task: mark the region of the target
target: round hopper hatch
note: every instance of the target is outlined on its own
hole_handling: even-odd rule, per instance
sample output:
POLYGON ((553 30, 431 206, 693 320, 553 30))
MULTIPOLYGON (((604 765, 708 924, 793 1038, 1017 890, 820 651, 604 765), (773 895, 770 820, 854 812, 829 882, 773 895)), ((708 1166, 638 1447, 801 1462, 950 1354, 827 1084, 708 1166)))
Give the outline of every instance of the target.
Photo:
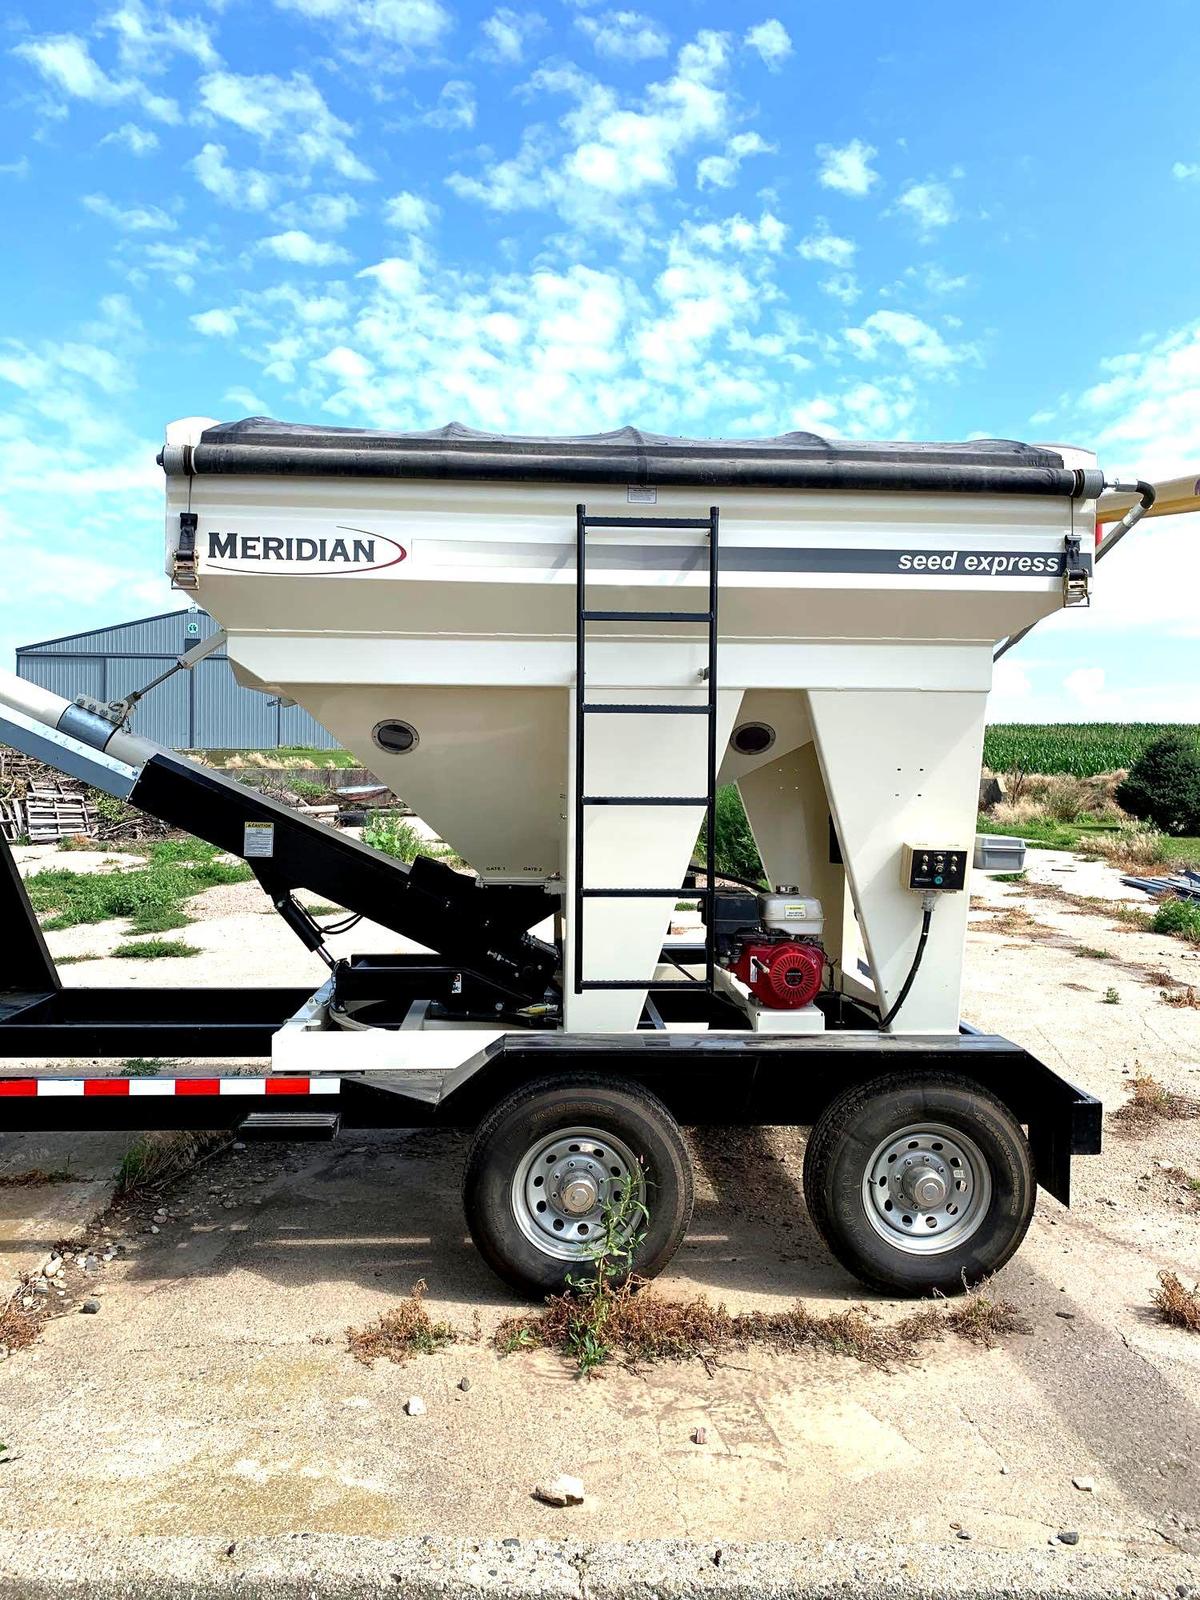
POLYGON ((419 742, 419 734, 409 723, 395 719, 389 719, 377 723, 372 732, 373 742, 380 748, 390 754, 403 754, 411 752, 419 742))
POLYGON ((775 742, 776 734, 774 727, 762 722, 749 722, 739 725, 733 732, 731 742, 733 749, 738 753, 744 755, 759 755, 769 750, 775 742))

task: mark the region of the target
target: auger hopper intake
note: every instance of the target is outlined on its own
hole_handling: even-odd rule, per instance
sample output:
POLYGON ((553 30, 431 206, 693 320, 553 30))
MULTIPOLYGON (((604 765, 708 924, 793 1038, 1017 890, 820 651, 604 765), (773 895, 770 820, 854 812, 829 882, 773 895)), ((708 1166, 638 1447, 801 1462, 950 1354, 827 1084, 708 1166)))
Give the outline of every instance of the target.
MULTIPOLYGON (((130 769, 132 801, 246 857, 293 928, 330 963, 330 981, 287 1011, 265 1001, 250 1028, 278 1084, 320 1084, 332 1121, 462 1121, 479 1127, 467 1170, 467 1216, 480 1249, 501 1274, 526 1291, 556 1287, 588 1257, 616 1195, 634 1185, 652 1212, 638 1270, 658 1270, 686 1230, 692 1184, 676 1122, 812 1122, 804 1184, 812 1215, 839 1259, 868 1283, 905 1292, 959 1288, 1007 1260, 1027 1228, 1037 1183, 1068 1199, 1071 1155, 1099 1148, 1099 1105, 1016 1046, 960 1022, 961 972, 984 721, 994 654, 1047 615, 1089 603, 1103 490, 1135 492, 1106 549, 1154 500, 1149 485, 1110 485, 1087 452, 987 440, 958 445, 827 441, 805 433, 744 442, 671 439, 630 429, 584 438, 510 438, 450 428, 412 435, 186 419, 166 433, 167 567, 174 584, 219 621, 239 683, 300 704, 410 805, 467 864, 398 866, 320 827, 304 826, 173 753, 144 748, 116 710, 0 685, 0 733, 79 772, 110 761, 130 769), (427 947, 340 957, 291 896, 305 886, 427 947), (762 880, 723 875, 717 853, 718 794, 736 784, 763 867, 762 880)), ((61 1053, 71 1004, 56 991, 41 1020, 11 1011, 0 1038, 61 1053)))

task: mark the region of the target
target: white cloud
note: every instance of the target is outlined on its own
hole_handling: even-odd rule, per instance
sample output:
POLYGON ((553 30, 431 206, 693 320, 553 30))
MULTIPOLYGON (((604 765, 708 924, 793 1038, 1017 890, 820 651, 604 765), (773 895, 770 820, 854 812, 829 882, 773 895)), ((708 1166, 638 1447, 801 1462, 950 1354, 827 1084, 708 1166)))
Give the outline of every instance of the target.
POLYGON ((894 205, 915 223, 921 236, 926 238, 953 222, 957 215, 953 193, 945 183, 931 179, 921 182, 910 183, 898 196, 894 205))
POLYGON ((599 17, 581 16, 576 19, 575 26, 588 36, 597 54, 613 59, 628 62, 646 60, 668 54, 670 35, 657 21, 631 9, 605 13, 599 17))
POLYGON ((650 86, 633 107, 623 105, 617 91, 569 65, 538 71, 531 81, 531 92, 560 92, 569 95, 575 103, 561 120, 559 137, 541 125, 526 129, 517 155, 489 163, 480 178, 455 172, 447 181, 455 192, 500 212, 551 204, 575 227, 617 230, 627 224, 621 203, 676 186, 676 160, 698 142, 726 142, 729 115, 729 96, 721 84, 729 63, 729 36, 705 30, 679 51, 673 76, 650 86))
POLYGON ((184 243, 168 243, 160 241, 148 244, 142 249, 138 257, 138 268, 130 276, 141 281, 144 272, 161 274, 182 293, 190 293, 195 286, 196 272, 211 270, 210 248, 205 241, 194 239, 184 243))
POLYGON ((83 196, 84 207, 124 231, 133 233, 176 230, 178 225, 174 218, 155 205, 123 207, 102 193, 83 196))
POLYGON ((876 148, 854 137, 847 145, 840 147, 825 144, 817 146, 816 152, 821 162, 818 172, 818 182, 823 186, 851 196, 864 197, 879 180, 879 174, 869 165, 878 152, 876 148))
POLYGON ((1172 164, 1172 176, 1176 179, 1182 181, 1193 181, 1200 180, 1200 163, 1186 163, 1177 161, 1172 164))
POLYGON ((845 305, 853 304, 861 295, 861 289, 856 275, 849 271, 839 271, 830 274, 818 283, 821 291, 845 305))
POLYGON ((867 317, 861 326, 845 330, 845 338, 857 355, 865 359, 873 358, 888 346, 900 350, 909 361, 920 368, 944 369, 966 359, 974 353, 969 346, 955 347, 949 346, 935 329, 911 313, 881 310, 867 317))
POLYGON ((206 336, 220 336, 227 337, 236 334, 238 327, 237 319, 234 313, 226 309, 214 308, 202 313, 196 314, 189 319, 193 327, 206 336))
POLYGON ((197 86, 201 109, 212 117, 226 121, 258 139, 265 146, 277 148, 306 170, 328 165, 342 177, 356 182, 373 178, 373 172, 352 150, 347 140, 353 129, 330 110, 320 90, 305 73, 295 73, 287 80, 271 74, 245 75, 218 71, 202 77, 197 86))
POLYGON ((463 80, 449 80, 442 86, 436 105, 423 114, 423 120, 428 126, 448 130, 471 128, 475 122, 477 106, 473 84, 463 80))
POLYGON ((372 364, 356 351, 346 346, 337 346, 330 350, 322 357, 311 364, 315 370, 324 372, 342 381, 351 383, 361 381, 369 377, 373 370, 372 364))
POLYGON ((168 592, 147 558, 146 531, 161 513, 162 479, 154 460, 157 443, 134 432, 127 423, 131 390, 143 387, 130 357, 141 337, 136 316, 125 297, 107 294, 83 328, 33 346, 10 340, 0 348, 0 568, 19 577, 21 604, 0 608, 0 660, 18 643, 112 621, 126 607, 164 601, 168 592))
POLYGON ((50 86, 71 98, 104 105, 118 104, 136 98, 144 113, 162 122, 178 123, 181 117, 175 100, 152 93, 137 78, 115 78, 104 71, 94 59, 87 42, 75 34, 60 34, 24 41, 14 47, 14 54, 30 63, 50 86))
POLYGON ((730 248, 740 252, 778 254, 786 238, 787 228, 772 212, 764 210, 756 223, 739 213, 716 222, 701 224, 685 223, 668 247, 671 254, 677 254, 681 245, 698 245, 709 251, 716 252, 730 248))
POLYGON ((259 240, 259 249, 282 260, 305 266, 324 266, 350 261, 349 253, 342 247, 328 241, 317 240, 304 230, 292 229, 259 240))
POLYGON ((206 25, 196 17, 178 18, 169 14, 164 6, 149 7, 140 0, 125 0, 113 10, 100 18, 99 31, 113 34, 117 37, 118 55, 122 65, 138 73, 153 73, 163 71, 171 54, 185 54, 205 66, 216 66, 219 58, 206 25))
POLYGON ((1081 395, 1072 409, 1084 437, 1103 454, 1105 467, 1141 477, 1170 476, 1199 470, 1197 441, 1200 437, 1200 319, 1182 327, 1145 348, 1101 361, 1104 378, 1081 395))
POLYGON ((406 54, 436 49, 452 26, 451 14, 439 0, 273 0, 278 9, 301 15, 315 22, 336 24, 348 38, 394 46, 406 54))
POLYGON ((0 175, 13 176, 22 179, 27 177, 31 170, 31 164, 27 156, 22 156, 13 161, 0 163, 0 175))
POLYGON ((101 145, 121 144, 132 154, 139 157, 155 151, 159 146, 158 135, 152 130, 146 130, 133 123, 125 123, 115 130, 105 135, 100 141, 101 145))
POLYGON ((1106 675, 1104 667, 1079 667, 1065 676, 1063 686, 1069 696, 1082 712, 1102 710, 1106 703, 1105 684, 1106 675))
POLYGON ((500 7, 479 25, 486 41, 481 53, 484 58, 502 64, 516 64, 522 60, 527 42, 545 27, 545 21, 541 16, 533 12, 521 13, 507 7, 500 7))
POLYGON ((384 219, 388 226, 404 232, 419 233, 429 230, 437 213, 437 207, 430 202, 410 192, 404 191, 390 198, 384 205, 384 219))
POLYGON ((825 218, 817 217, 813 232, 803 239, 797 247, 799 254, 805 259, 844 269, 852 265, 857 249, 855 241, 834 234, 825 218))
POLYGON ((224 203, 236 209, 253 211, 264 210, 272 203, 277 182, 270 176, 254 168, 236 169, 227 163, 225 146, 208 141, 190 163, 193 172, 203 187, 224 203))
POLYGON ((333 194, 316 193, 291 201, 280 207, 276 215, 277 220, 291 227, 314 229, 327 232, 340 232, 360 213, 359 201, 347 193, 333 194))
POLYGON ((699 188, 712 187, 728 188, 734 185, 743 160, 750 155, 775 152, 778 147, 767 142, 757 132, 745 132, 732 137, 726 144, 724 154, 703 157, 697 165, 697 183, 699 188))
POLYGON ((749 29, 745 37, 744 44, 758 53, 771 71, 778 71, 793 52, 792 41, 784 25, 777 19, 769 19, 749 29))

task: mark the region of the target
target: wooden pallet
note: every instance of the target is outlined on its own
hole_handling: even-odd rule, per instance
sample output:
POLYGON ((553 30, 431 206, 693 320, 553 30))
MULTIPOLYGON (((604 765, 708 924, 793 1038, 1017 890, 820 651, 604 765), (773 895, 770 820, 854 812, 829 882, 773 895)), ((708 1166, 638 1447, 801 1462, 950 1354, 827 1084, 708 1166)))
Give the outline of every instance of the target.
POLYGON ((77 836, 94 837, 95 823, 82 791, 73 791, 61 784, 38 784, 30 786, 25 800, 26 830, 31 843, 57 843, 63 839, 77 836))
POLYGON ((14 799, 0 799, 0 836, 9 843, 14 843, 25 834, 25 822, 21 801, 14 799))

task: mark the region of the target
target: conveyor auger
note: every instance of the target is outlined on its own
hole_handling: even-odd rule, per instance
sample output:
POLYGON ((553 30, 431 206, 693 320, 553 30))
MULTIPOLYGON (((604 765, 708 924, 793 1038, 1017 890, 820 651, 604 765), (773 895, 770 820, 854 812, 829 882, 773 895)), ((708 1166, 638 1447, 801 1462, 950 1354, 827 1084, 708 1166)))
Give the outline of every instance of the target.
POLYGON ((521 1001, 541 1000, 554 977, 558 951, 525 931, 552 913, 558 903, 538 886, 485 887, 431 858, 418 857, 409 867, 229 778, 113 726, 100 715, 0 671, 0 741, 50 763, 174 826, 245 859, 281 914, 311 949, 320 948, 320 931, 291 895, 303 887, 435 951, 451 963, 463 965, 503 996, 521 1001))

